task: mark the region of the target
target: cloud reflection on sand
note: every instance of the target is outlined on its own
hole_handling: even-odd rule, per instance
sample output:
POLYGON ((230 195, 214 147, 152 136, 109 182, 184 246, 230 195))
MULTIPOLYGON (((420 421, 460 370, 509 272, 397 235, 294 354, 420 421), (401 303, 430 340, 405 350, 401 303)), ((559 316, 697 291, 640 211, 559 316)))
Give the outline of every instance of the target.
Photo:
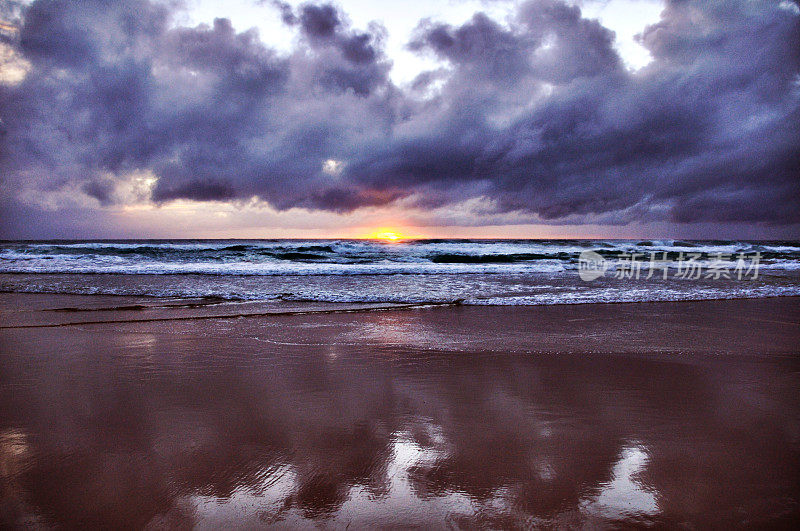
POLYGON ((627 517, 648 516, 656 516, 659 511, 656 495, 644 485, 638 475, 647 466, 648 456, 645 448, 638 445, 633 445, 623 449, 618 462, 613 467, 613 479, 603 485, 598 495, 582 503, 581 507, 582 511, 591 514, 600 514, 607 518, 614 520, 621 520, 627 517))
MULTIPOLYGON (((600 525, 618 523, 737 523, 740 500, 748 500, 765 523, 792 517, 800 459, 791 422, 797 412, 780 366, 738 360, 699 364, 596 355, 523 355, 482 351, 422 350, 400 345, 413 342, 414 323, 399 314, 323 317, 315 327, 292 326, 291 320, 226 321, 218 331, 211 322, 134 325, 102 334, 87 328, 5 331, 0 339, 0 430, 25 434, 25 466, 4 477, 3 518, 17 523, 34 519, 64 526, 186 526, 275 525, 392 526, 403 525, 519 527, 533 525, 600 525), (359 343, 352 340, 358 329, 377 331, 359 343), (267 335, 277 342, 258 341, 267 335)), ((418 331, 435 339, 441 331, 432 326, 418 331)))

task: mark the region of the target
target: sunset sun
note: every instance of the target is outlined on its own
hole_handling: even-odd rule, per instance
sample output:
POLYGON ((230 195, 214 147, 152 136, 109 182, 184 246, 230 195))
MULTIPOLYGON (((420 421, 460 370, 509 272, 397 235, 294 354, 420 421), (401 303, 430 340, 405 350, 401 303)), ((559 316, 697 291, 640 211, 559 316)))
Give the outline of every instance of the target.
POLYGON ((381 228, 370 234, 369 238, 372 239, 388 241, 396 241, 404 239, 404 236, 399 232, 395 230, 381 228))

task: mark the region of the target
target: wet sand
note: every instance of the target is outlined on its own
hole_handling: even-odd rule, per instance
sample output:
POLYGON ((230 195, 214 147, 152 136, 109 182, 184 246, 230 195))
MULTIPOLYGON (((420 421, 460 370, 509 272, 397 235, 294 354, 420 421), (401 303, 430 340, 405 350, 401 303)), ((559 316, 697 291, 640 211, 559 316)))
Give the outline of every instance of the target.
POLYGON ((374 307, 367 305, 227 304, 206 300, 183 301, 110 297, 0 294, 0 527, 255 527, 483 527, 582 526, 792 527, 800 522, 800 305, 796 298, 694 302, 530 307, 374 307))

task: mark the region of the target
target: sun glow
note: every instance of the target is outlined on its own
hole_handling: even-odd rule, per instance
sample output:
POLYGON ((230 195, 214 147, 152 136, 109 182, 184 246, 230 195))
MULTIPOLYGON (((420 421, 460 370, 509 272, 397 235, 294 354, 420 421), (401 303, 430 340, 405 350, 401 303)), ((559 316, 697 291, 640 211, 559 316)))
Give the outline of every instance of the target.
POLYGON ((400 233, 396 231, 387 229, 379 229, 373 233, 368 238, 373 239, 388 241, 398 241, 404 239, 404 236, 400 233))

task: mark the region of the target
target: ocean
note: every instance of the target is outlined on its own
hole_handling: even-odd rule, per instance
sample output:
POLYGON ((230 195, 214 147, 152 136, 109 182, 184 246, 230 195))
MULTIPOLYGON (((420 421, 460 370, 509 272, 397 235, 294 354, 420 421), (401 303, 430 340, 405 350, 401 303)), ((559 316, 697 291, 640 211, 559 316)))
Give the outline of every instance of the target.
POLYGON ((223 301, 295 301, 369 303, 457 303, 469 305, 530 305, 749 298, 800 295, 800 241, 567 240, 412 240, 395 242, 366 240, 272 240, 149 240, 7 241, 0 243, 0 291, 9 292, 114 295, 219 299, 223 301), (589 282, 582 279, 579 273, 582 253, 594 250, 605 262, 603 274, 589 282), (660 268, 649 268, 653 259, 660 260, 660 268))

